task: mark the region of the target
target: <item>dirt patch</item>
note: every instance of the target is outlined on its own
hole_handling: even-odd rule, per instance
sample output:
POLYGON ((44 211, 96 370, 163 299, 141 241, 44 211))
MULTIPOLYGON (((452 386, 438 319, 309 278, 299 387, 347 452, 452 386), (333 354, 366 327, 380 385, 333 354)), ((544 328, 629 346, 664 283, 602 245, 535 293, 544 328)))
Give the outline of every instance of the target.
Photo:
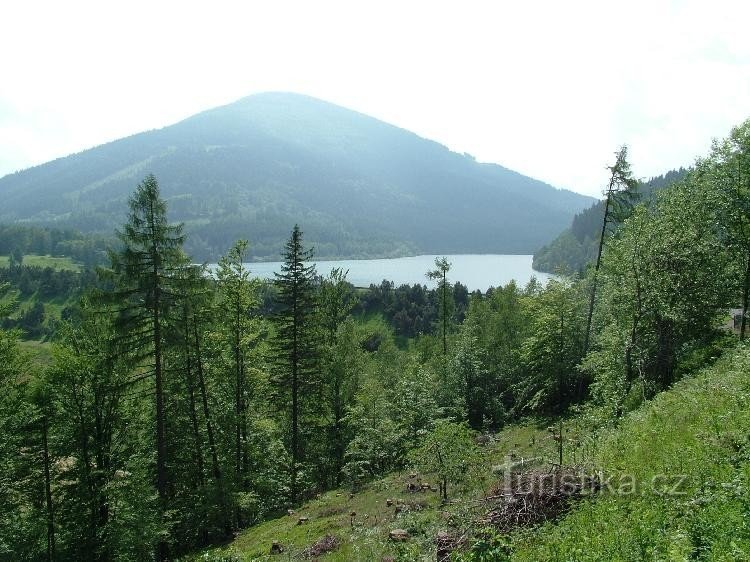
POLYGON ((337 536, 328 534, 323 537, 308 547, 304 549, 302 553, 305 558, 314 558, 335 550, 340 546, 341 542, 337 536))
POLYGON ((344 514, 348 512, 346 505, 342 507, 330 507, 322 509, 318 514, 319 517, 324 518, 331 517, 344 514))

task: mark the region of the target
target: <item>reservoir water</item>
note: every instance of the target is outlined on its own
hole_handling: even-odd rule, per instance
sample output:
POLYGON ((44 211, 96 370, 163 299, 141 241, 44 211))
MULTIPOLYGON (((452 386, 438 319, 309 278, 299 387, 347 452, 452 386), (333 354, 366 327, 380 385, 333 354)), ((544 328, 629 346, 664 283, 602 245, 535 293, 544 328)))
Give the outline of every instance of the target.
MULTIPOLYGON (((446 255, 452 266, 448 276, 450 282, 459 281, 471 290, 479 290, 484 291, 491 286, 497 287, 508 283, 513 279, 521 288, 534 276, 539 281, 544 283, 553 276, 532 270, 532 255, 446 255)), ((391 281, 396 285, 420 283, 433 288, 436 282, 427 279, 426 272, 434 268, 435 255, 421 255, 411 257, 383 259, 314 261, 318 274, 325 276, 334 268, 341 268, 349 272, 347 278, 356 287, 367 287, 371 284, 380 284, 384 279, 391 281)), ((280 271, 281 262, 253 262, 245 264, 253 276, 265 279, 272 279, 275 273, 280 271)))

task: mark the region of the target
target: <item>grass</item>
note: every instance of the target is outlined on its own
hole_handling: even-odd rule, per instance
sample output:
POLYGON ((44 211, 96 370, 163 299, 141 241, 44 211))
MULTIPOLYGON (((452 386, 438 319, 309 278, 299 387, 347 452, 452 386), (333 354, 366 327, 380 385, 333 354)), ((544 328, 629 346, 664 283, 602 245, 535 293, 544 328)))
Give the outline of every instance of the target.
MULTIPOLYGON (((48 255, 36 255, 30 254, 24 256, 22 265, 42 267, 50 267, 54 269, 76 271, 80 271, 80 265, 76 263, 69 257, 55 257, 48 255)), ((9 260, 9 256, 0 256, 0 268, 8 267, 9 260)))
POLYGON ((516 536, 513 559, 528 561, 550 560, 559 561, 713 560, 730 561, 750 560, 750 349, 740 348, 697 376, 679 383, 624 419, 620 426, 605 433, 590 460, 591 467, 601 469, 614 487, 594 501, 584 502, 558 524, 548 524, 534 531, 516 536))
POLYGON ((39 367, 46 367, 52 364, 53 360, 52 351, 52 344, 48 342, 33 340, 19 340, 18 343, 22 350, 28 354, 34 364, 39 367))
MULTIPOLYGON (((464 486, 448 490, 452 500, 443 505, 436 491, 409 493, 405 487, 409 481, 426 482, 437 485, 433 476, 418 474, 413 479, 409 470, 392 474, 370 483, 353 495, 346 488, 330 491, 305 504, 293 514, 266 521, 244 531, 229 545, 203 553, 206 557, 234 556, 243 561, 280 560, 303 560, 302 551, 327 534, 337 535, 342 545, 333 552, 316 558, 332 562, 370 561, 392 556, 397 560, 434 560, 436 534, 442 529, 471 522, 479 513, 476 502, 499 477, 492 470, 505 463, 511 452, 518 460, 541 457, 543 463, 555 458, 556 446, 543 422, 530 421, 526 423, 511 426, 499 433, 493 443, 482 448, 482 464, 476 467, 464 486), (407 530, 412 538, 406 543, 394 543, 387 538, 389 531, 398 528, 407 530), (281 543, 285 549, 284 554, 271 556, 269 552, 273 540, 281 543), (300 516, 309 517, 306 523, 298 524, 300 516), (394 503, 390 506, 386 505, 389 498, 394 503)), ((576 428, 568 423, 569 435, 574 435, 576 428)), ((193 560, 203 560, 200 555, 193 560)))

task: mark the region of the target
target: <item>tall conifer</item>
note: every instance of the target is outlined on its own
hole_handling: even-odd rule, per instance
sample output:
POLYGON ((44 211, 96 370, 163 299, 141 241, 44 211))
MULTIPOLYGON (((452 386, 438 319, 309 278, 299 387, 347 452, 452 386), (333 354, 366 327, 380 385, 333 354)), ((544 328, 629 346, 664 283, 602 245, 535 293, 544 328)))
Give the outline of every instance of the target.
POLYGON ((315 309, 315 265, 306 265, 313 258, 313 250, 304 248, 302 241, 302 232, 296 224, 285 247, 283 264, 275 282, 278 293, 279 312, 276 316, 278 356, 278 368, 274 378, 279 404, 289 415, 290 429, 289 444, 291 455, 290 480, 290 491, 293 502, 299 498, 298 472, 303 456, 303 444, 301 438, 302 413, 304 409, 301 400, 303 396, 308 397, 315 386, 317 356, 314 321, 315 309))
MULTIPOLYGON (((165 403, 163 355, 166 329, 171 306, 178 298, 181 273, 188 264, 182 249, 184 238, 181 225, 169 224, 166 214, 166 203, 161 197, 158 183, 154 175, 148 175, 137 187, 129 202, 128 220, 117 234, 122 246, 120 251, 110 253, 116 288, 111 295, 114 302, 119 304, 117 326, 122 338, 122 342, 140 364, 139 378, 153 378, 155 403, 156 481, 162 514, 166 509, 169 483, 167 464, 167 424, 165 403)), ((168 558, 167 542, 162 538, 157 547, 157 558, 164 561, 168 558)))

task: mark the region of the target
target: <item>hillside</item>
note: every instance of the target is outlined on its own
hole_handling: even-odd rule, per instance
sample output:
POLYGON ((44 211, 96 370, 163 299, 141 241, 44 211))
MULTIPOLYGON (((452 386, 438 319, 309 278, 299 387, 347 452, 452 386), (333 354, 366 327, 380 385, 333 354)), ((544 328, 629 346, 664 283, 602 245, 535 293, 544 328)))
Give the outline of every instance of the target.
POLYGON ((742 346, 692 378, 684 380, 627 415, 617 427, 595 431, 592 417, 582 416, 566 423, 567 442, 579 445, 566 451, 565 463, 576 463, 589 475, 601 470, 611 488, 602 487, 594 499, 581 499, 563 519, 489 540, 478 521, 494 503, 481 500, 493 478, 489 467, 508 458, 537 457, 543 462, 554 459, 554 449, 542 424, 513 425, 497 435, 494 443, 484 448, 475 476, 459 497, 443 506, 434 493, 405 494, 409 473, 395 474, 373 483, 350 498, 348 490, 333 491, 301 507, 296 514, 271 520, 241 533, 231 545, 202 555, 198 560, 265 560, 273 539, 285 546, 286 560, 303 560, 302 551, 324 536, 337 536, 339 547, 319 560, 367 561, 395 555, 397 560, 435 560, 436 537, 440 531, 464 538, 466 546, 475 546, 476 556, 465 560, 583 561, 618 560, 748 560, 750 556, 750 527, 747 522, 750 422, 748 403, 750 352, 742 346), (402 527, 412 535, 407 543, 395 543, 387 538, 389 530, 402 527), (309 517, 309 522, 297 525, 299 516, 309 517), (482 559, 478 552, 492 551, 493 555, 482 559), (390 508, 385 505, 389 498, 395 503, 390 508))
POLYGON ((320 257, 368 257, 426 253, 531 253, 557 235, 593 199, 555 188, 495 164, 483 164, 402 129, 324 101, 295 94, 271 93, 255 95, 196 115, 171 126, 135 135, 0 178, 0 222, 24 221, 107 234, 125 218, 127 197, 148 172, 156 174, 174 220, 186 222, 190 251, 197 260, 216 259, 238 238, 250 239, 252 257, 276 259, 294 223, 299 223, 320 257))
MULTIPOLYGON (((595 260, 604 212, 604 201, 598 201, 588 208, 576 214, 570 227, 561 232, 555 239, 541 248, 534 254, 533 263, 534 269, 549 273, 554 273, 560 269, 575 272, 583 270, 588 263, 595 260)), ((641 183, 638 189, 641 201, 648 201, 656 191, 684 178, 688 171, 681 167, 641 183)))

